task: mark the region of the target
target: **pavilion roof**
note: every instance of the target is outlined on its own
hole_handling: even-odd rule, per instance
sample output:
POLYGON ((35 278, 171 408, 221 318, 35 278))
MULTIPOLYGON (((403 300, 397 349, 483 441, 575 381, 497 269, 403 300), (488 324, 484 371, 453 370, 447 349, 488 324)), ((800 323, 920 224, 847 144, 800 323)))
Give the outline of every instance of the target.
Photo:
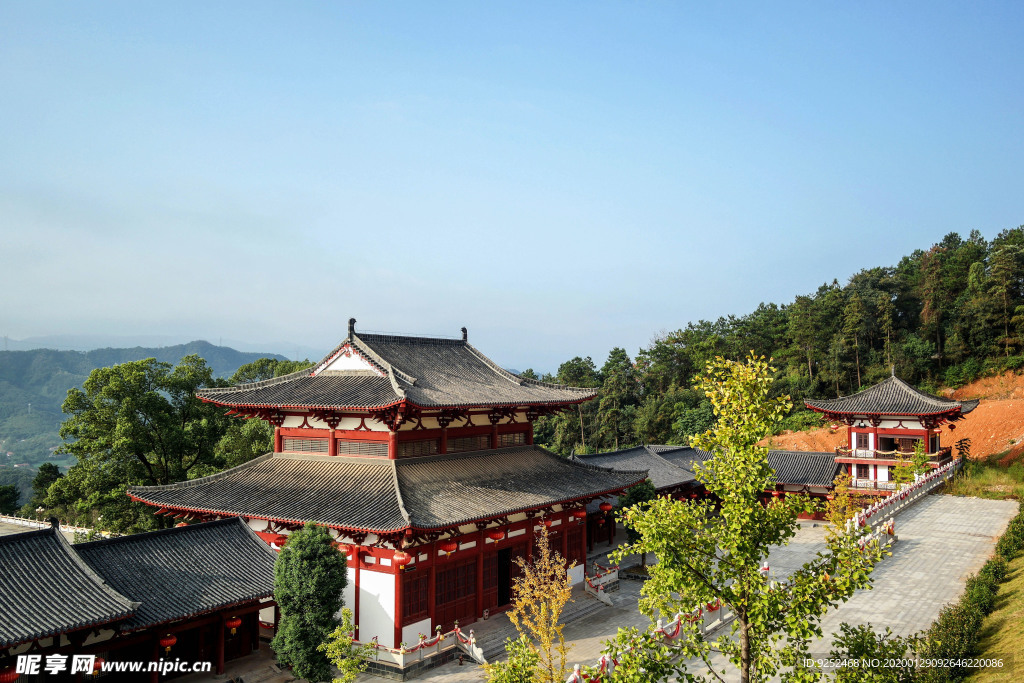
POLYGON ((911 415, 916 416, 952 414, 965 415, 978 406, 979 400, 960 401, 936 396, 920 391, 899 378, 892 376, 869 388, 851 395, 834 399, 812 400, 805 401, 808 408, 820 412, 838 415, 911 415))
POLYGON ((102 626, 125 619, 133 614, 139 605, 110 586, 77 555, 72 545, 54 528, 0 536, 0 648, 87 628, 102 626))
POLYGON ((373 334, 357 335, 351 327, 349 336, 311 370, 305 370, 282 377, 230 387, 202 389, 196 393, 202 399, 226 406, 255 408, 380 409, 406 402, 425 408, 457 408, 503 406, 551 406, 573 404, 594 398, 597 390, 558 385, 520 377, 501 368, 463 339, 455 339, 373 334), (346 370, 326 369, 341 353, 358 355, 364 361, 366 369, 346 370))
POLYGON ((298 454, 267 454, 242 465, 208 477, 164 486, 132 487, 127 491, 133 499, 168 509, 220 515, 235 515, 291 523, 312 521, 335 528, 385 534, 407 529, 441 529, 620 491, 645 479, 647 471, 616 471, 567 460, 536 446, 517 446, 508 448, 395 460, 298 454))
POLYGON ((224 520, 78 544, 75 549, 87 564, 115 590, 140 604, 132 617, 120 627, 124 632, 193 617, 234 605, 270 597, 273 593, 274 564, 277 554, 238 518, 224 520))

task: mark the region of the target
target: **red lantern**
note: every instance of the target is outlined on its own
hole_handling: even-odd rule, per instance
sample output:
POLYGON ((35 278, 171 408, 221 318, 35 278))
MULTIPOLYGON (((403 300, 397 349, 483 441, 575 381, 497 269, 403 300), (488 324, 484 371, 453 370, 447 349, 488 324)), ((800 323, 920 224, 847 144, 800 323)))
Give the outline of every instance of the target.
POLYGON ((772 497, 776 497, 776 498, 780 497, 781 494, 782 493, 776 490, 771 492, 772 497))
POLYGON ((598 525, 604 525, 605 523, 605 518, 603 517, 598 517, 597 521, 598 525))
POLYGON ((408 553, 401 550, 397 550, 394 555, 392 559, 394 564, 401 568, 409 564, 412 560, 412 556, 408 553))
POLYGON ((493 541, 497 542, 501 540, 505 537, 505 532, 501 529, 492 529, 487 532, 487 537, 493 541))
POLYGON ((832 494, 828 494, 827 493, 826 498, 828 501, 832 501, 834 499, 834 495, 832 494))
POLYGON ((225 627, 231 629, 231 635, 235 635, 238 628, 242 625, 242 621, 239 616, 235 616, 228 618, 225 622, 225 627))
POLYGON ((457 551, 459 546, 458 542, 454 540, 450 539, 440 543, 438 547, 443 552, 449 555, 457 551))
POLYGON ((572 517, 578 520, 583 520, 587 517, 587 513, 584 508, 580 508, 572 511, 572 517))
POLYGON ((96 657, 94 661, 93 668, 93 675, 98 675, 100 672, 105 661, 103 657, 96 657))
POLYGON ((175 527, 184 527, 188 526, 188 523, 186 522, 180 522, 176 524, 175 523, 175 527))
POLYGON ((14 666, 10 666, 3 669, 0 673, 0 683, 12 683, 18 679, 20 675, 14 666))
POLYGON ((176 644, 177 640, 176 636, 172 634, 167 634, 160 638, 159 641, 160 646, 164 648, 166 652, 170 652, 171 648, 176 644))
POLYGON ((605 501, 599 505, 600 510, 605 513, 609 512, 613 509, 613 505, 609 502, 605 501))
POLYGON ((541 523, 545 528, 550 528, 552 525, 552 520, 548 519, 543 519, 542 518, 541 523))

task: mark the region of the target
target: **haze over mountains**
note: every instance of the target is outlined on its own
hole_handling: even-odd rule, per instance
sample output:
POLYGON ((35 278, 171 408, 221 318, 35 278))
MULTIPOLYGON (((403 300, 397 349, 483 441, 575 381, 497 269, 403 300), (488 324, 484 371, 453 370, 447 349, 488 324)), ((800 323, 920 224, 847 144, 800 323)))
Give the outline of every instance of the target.
MULTIPOLYGON (((148 358, 175 364, 188 354, 198 354, 207 361, 216 377, 229 377, 241 366, 263 357, 285 359, 282 354, 241 351, 200 340, 187 343, 165 346, 137 346, 129 348, 94 348, 90 350, 58 350, 50 348, 0 351, 0 465, 23 463, 36 464, 50 458, 52 451, 62 443, 57 431, 65 418, 61 406, 70 388, 80 387, 93 369, 148 358)), ((64 340, 65 345, 82 343, 89 338, 68 336, 39 339, 64 340)))
MULTIPOLYGON (((126 349, 138 347, 151 348, 169 348, 196 343, 208 343, 204 341, 187 341, 187 337, 180 335, 85 335, 63 334, 27 337, 23 339, 4 338, 4 345, 0 350, 21 351, 41 349, 76 351, 88 351, 111 348, 116 349, 126 349)), ((329 350, 298 345, 288 342, 255 343, 242 340, 221 338, 217 340, 216 346, 228 347, 237 351, 259 353, 260 357, 275 354, 291 360, 298 360, 306 358, 319 359, 329 350)))

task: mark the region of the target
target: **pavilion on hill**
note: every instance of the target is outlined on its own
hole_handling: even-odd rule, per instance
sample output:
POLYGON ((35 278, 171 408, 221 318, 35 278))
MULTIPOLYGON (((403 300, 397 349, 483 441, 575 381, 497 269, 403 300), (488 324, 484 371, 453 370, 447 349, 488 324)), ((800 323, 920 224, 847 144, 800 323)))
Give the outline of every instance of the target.
POLYGON ((288 534, 308 521, 326 526, 348 558, 349 580, 344 603, 353 609, 359 640, 389 647, 418 643, 418 635, 469 623, 510 606, 512 583, 520 569, 513 559, 531 555, 535 530, 545 524, 554 548, 576 566, 568 572, 574 584, 584 580, 587 536, 594 519, 588 519, 587 504, 616 495, 647 478, 647 471, 619 471, 568 460, 533 445, 533 423, 538 417, 568 409, 595 396, 596 391, 545 383, 508 373, 469 344, 465 328, 460 339, 358 334, 351 319, 347 337, 313 368, 275 379, 197 392, 200 398, 243 416, 266 420, 275 426, 274 451, 242 465, 208 477, 165 486, 131 487, 128 495, 157 508, 158 513, 197 520, 239 516, 275 549, 287 542, 288 534))
POLYGON ((931 468, 936 468, 952 460, 952 447, 942 445, 940 436, 944 424, 951 433, 957 422, 977 407, 979 400, 959 401, 923 393, 894 375, 882 382, 853 395, 827 400, 806 400, 807 407, 823 414, 824 420, 847 425, 848 445, 836 449, 835 460, 851 475, 854 487, 870 493, 885 495, 894 489, 894 468, 914 454, 917 445, 922 444, 931 468))

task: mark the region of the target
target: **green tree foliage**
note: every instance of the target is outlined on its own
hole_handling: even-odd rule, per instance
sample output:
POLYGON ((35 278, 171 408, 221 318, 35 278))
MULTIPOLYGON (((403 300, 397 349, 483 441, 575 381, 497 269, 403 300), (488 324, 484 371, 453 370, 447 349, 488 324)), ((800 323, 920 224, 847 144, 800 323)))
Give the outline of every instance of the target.
POLYGON ((51 485, 46 507, 61 510, 70 519, 118 532, 129 532, 150 528, 159 523, 149 508, 129 501, 124 491, 130 485, 160 485, 185 480, 205 472, 216 463, 215 448, 228 426, 221 408, 201 402, 194 394, 199 388, 221 384, 214 380, 210 369, 202 358, 193 355, 184 357, 176 367, 151 358, 93 370, 81 389, 70 389, 62 409, 70 416, 59 430, 64 443, 60 450, 78 458, 65 477, 51 485))
POLYGON ((280 551, 275 565, 274 592, 281 614, 278 630, 271 645, 280 663, 291 667, 296 677, 315 682, 328 681, 332 676, 332 665, 325 650, 320 649, 339 625, 336 616, 343 604, 343 590, 347 584, 346 556, 335 548, 332 537, 326 528, 308 522, 303 528, 291 534, 285 547, 280 551))
POLYGON ((334 677, 333 683, 355 683, 359 674, 367 668, 367 663, 375 654, 374 646, 367 644, 359 644, 355 638, 352 610, 346 607, 342 609, 342 623, 330 635, 328 641, 318 646, 318 650, 324 653, 332 665, 340 672, 339 676, 334 677))
POLYGON ((49 489, 51 485, 63 476, 55 464, 47 462, 40 465, 32 482, 32 497, 30 503, 33 508, 43 506, 49 489))
MULTIPOLYGON (((272 425, 262 419, 233 419, 228 424, 227 429, 215 448, 216 461, 210 468, 209 474, 228 467, 233 467, 249 461, 272 450, 274 430, 272 425)), ((312 364, 309 360, 293 361, 270 358, 260 358, 239 368, 229 380, 232 385, 265 380, 283 376, 309 368, 312 364)))
POLYGON ((706 641, 696 624, 683 623, 680 637, 669 643, 650 631, 622 630, 605 650, 621 663, 610 680, 617 681, 664 680, 675 674, 690 680, 720 680, 719 674, 710 667, 710 656, 719 651, 737 668, 741 682, 768 680, 778 673, 812 679, 816 673, 802 668, 810 641, 821 636, 821 619, 826 611, 868 584, 870 571, 881 554, 876 545, 867 545, 862 552, 856 533, 839 534, 827 540, 827 548, 781 583, 759 571, 771 547, 786 543, 798 530, 797 514, 815 509, 807 497, 794 495, 761 503, 762 492, 773 483, 774 473, 767 463, 767 449, 756 444, 771 432, 789 409, 788 397, 772 395, 773 370, 765 359, 751 355, 744 363, 719 358, 709 363, 699 386, 712 404, 717 418, 715 427, 694 440, 696 446, 715 454, 696 474, 711 495, 707 500, 678 501, 660 498, 622 512, 623 523, 641 537, 621 550, 619 554, 653 552, 659 558, 643 588, 640 609, 649 616, 684 613, 719 599, 736 615, 730 632, 706 641), (706 672, 686 668, 690 659, 703 660, 706 672))
POLYGON ((896 636, 887 626, 884 632, 875 632, 870 625, 853 626, 842 622, 839 634, 835 636, 829 658, 839 661, 878 662, 885 663, 876 667, 850 666, 840 667, 833 672, 832 680, 836 683, 912 683, 918 679, 918 669, 912 662, 921 643, 921 638, 896 636))
POLYGON ((0 514, 11 515, 15 513, 19 507, 20 491, 16 485, 4 485, 0 487, 0 514))
POLYGON ((529 638, 521 634, 517 639, 506 638, 505 647, 507 657, 506 661, 498 661, 484 665, 488 683, 534 683, 535 672, 540 664, 540 655, 534 648, 529 638))

